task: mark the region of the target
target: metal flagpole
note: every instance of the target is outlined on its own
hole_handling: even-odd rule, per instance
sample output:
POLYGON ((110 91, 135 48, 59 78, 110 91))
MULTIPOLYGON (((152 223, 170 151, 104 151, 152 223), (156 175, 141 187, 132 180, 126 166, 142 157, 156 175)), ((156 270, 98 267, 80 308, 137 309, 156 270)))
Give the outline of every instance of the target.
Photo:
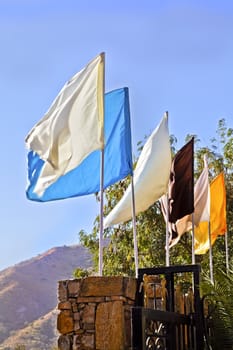
POLYGON ((228 234, 226 230, 225 237, 225 246, 226 262, 226 271, 228 274, 229 270, 229 258, 228 243, 228 234))
POLYGON ((195 238, 194 223, 194 215, 192 212, 192 264, 195 264, 195 250, 194 246, 195 238))
POLYGON ((169 212, 168 207, 169 209, 168 203, 169 205, 168 200, 169 202, 168 193, 166 196, 166 266, 169 266, 170 264, 169 257, 170 259, 169 254, 169 230, 168 226, 169 220, 169 212))
MULTIPOLYGON (((194 213, 192 213, 192 264, 195 264, 195 250, 194 246, 195 238, 194 223, 194 213)), ((192 285, 192 289, 194 293, 195 282, 194 284, 194 276, 193 274, 192 285)))
POLYGON ((104 191, 104 150, 101 150, 101 163, 100 172, 101 170, 100 177, 100 223, 99 242, 99 276, 102 276, 103 274, 103 203, 104 195, 103 197, 104 191))
POLYGON ((210 273, 210 279, 212 284, 214 284, 213 269, 213 261, 212 252, 211 235, 211 225, 209 220, 208 227, 209 243, 209 257, 210 273))
MULTIPOLYGON (((169 190, 166 196, 166 266, 168 266, 170 265, 170 261, 169 244, 169 213, 169 195, 168 197, 169 190)), ((165 112, 168 121, 168 111, 165 112)))
MULTIPOLYGON (((103 210, 104 204, 103 206, 104 196, 104 144, 102 150, 101 148, 100 161, 100 219, 99 240, 99 276, 103 276, 103 230, 104 232, 103 225, 103 210)), ((104 122, 105 110, 104 102, 105 82, 105 52, 103 55, 104 64, 103 65, 103 98, 102 102, 103 114, 103 120, 104 122)), ((102 132, 104 133, 104 126, 102 132)))
POLYGON ((132 199, 132 214, 133 232, 134 252, 135 268, 135 273, 137 279, 138 277, 138 266, 139 268, 138 261, 138 251, 137 238, 136 221, 135 201, 134 186, 133 175, 132 177, 131 175, 131 181, 132 199))

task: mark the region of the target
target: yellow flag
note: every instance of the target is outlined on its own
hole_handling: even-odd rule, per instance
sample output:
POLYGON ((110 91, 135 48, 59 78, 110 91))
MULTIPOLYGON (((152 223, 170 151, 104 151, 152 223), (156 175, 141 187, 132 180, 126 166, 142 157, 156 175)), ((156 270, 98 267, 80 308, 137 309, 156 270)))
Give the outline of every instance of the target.
MULTIPOLYGON (((211 241, 211 245, 213 245, 218 235, 223 235, 227 232, 226 213, 226 193, 225 189, 224 176, 223 172, 218 175, 218 176, 214 178, 210 185, 210 223, 211 241)), ((209 247, 209 222, 201 222, 195 229, 195 254, 199 255, 204 254, 208 251, 209 247)))

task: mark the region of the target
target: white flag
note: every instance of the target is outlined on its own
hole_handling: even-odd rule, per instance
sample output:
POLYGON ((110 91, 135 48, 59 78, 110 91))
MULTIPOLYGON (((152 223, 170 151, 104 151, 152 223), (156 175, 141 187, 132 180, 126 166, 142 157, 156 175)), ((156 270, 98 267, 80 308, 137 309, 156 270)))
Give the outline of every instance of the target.
MULTIPOLYGON (((138 160, 134 173, 135 210, 136 214, 145 210, 163 195, 167 190, 171 164, 171 153, 167 117, 166 113, 160 123, 148 139, 143 148, 138 160)), ((119 202, 104 220, 104 229, 112 225, 124 222, 131 218, 131 200, 132 196, 131 189, 131 185, 130 185, 119 202)))
POLYGON ((209 221, 210 215, 210 189, 208 173, 208 165, 206 157, 206 155, 204 155, 204 166, 203 170, 196 183, 194 189, 194 207, 195 205, 194 214, 194 225, 197 226, 202 221, 209 221))
POLYGON ((92 60, 88 65, 69 80, 62 89, 46 114, 41 121, 36 124, 26 137, 26 144, 29 149, 37 153, 45 162, 40 174, 35 191, 37 194, 42 195, 45 189, 58 178, 73 169, 85 159, 92 151, 103 148, 103 99, 104 93, 103 89, 104 85, 104 54, 102 53, 92 60))
MULTIPOLYGON (((204 166, 203 170, 198 179, 194 187, 194 211, 193 215, 194 225, 197 227, 200 221, 209 221, 209 208, 210 204, 209 193, 209 185, 208 170, 208 166, 206 156, 204 156, 204 166)), ((185 232, 192 230, 192 216, 188 215, 183 218, 177 221, 176 224, 178 234, 181 235, 185 232)))

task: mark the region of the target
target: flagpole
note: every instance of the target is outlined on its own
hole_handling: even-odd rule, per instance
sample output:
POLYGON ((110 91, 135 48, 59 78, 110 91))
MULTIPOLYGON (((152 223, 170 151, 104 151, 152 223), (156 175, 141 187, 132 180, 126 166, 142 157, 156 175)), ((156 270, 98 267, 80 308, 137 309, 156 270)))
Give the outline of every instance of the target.
POLYGON ((192 264, 195 264, 195 251, 194 247, 195 239, 194 222, 194 215, 192 212, 192 264))
MULTIPOLYGON (((168 225, 169 221, 169 199, 168 194, 167 192, 166 199, 166 266, 168 266, 170 265, 169 246, 169 229, 168 225)), ((167 118, 168 121, 168 111, 166 111, 165 114, 167 118)))
POLYGON ((228 242, 228 233, 226 230, 225 237, 225 246, 226 262, 226 271, 228 274, 229 270, 229 257, 228 242))
POLYGON ((212 252, 211 235, 211 225, 209 220, 208 227, 209 243, 209 257, 210 273, 210 279, 212 284, 214 284, 213 269, 213 261, 212 252))
MULTIPOLYGON (((99 276, 103 276, 103 230, 104 232, 103 225, 103 210, 104 204, 103 206, 104 196, 104 145, 103 143, 103 148, 101 149, 100 160, 100 220, 99 241, 99 276)), ((105 53, 103 53, 103 83, 102 90, 103 88, 102 99, 103 117, 103 121, 104 121, 105 113, 105 102, 104 98, 105 88, 105 53)), ((104 134, 104 122, 103 123, 103 131, 102 129, 103 136, 104 134)), ((104 136, 103 137, 104 140, 104 136)))
POLYGON ((134 184, 133 175, 132 177, 131 175, 131 184, 132 202, 132 214, 133 232, 134 252, 135 268, 135 273, 137 279, 138 277, 138 267, 139 269, 138 260, 138 251, 137 238, 136 221, 135 201, 134 184))
POLYGON ((104 179, 104 170, 103 172, 104 166, 104 150, 101 150, 101 165, 100 170, 101 168, 100 179, 100 223, 99 242, 99 276, 102 276, 103 274, 103 195, 104 191, 103 187, 104 179))
MULTIPOLYGON (((193 212, 191 216, 192 218, 192 264, 195 264, 195 257, 194 242, 195 235, 194 230, 194 214, 193 212)), ((192 287, 194 293, 195 282, 194 279, 194 273, 193 275, 192 282, 192 287)))
POLYGON ((169 230, 168 226, 169 220, 169 213, 168 206, 169 202, 168 193, 166 196, 166 207, 167 205, 166 212, 166 266, 169 266, 170 264, 169 257, 170 259, 169 254, 169 230))

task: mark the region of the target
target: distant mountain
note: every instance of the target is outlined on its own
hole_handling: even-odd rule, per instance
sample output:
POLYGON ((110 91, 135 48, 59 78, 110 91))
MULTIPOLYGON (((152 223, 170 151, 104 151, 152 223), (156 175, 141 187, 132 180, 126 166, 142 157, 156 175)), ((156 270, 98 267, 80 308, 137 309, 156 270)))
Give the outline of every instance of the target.
POLYGON ((59 335, 56 329, 57 313, 58 313, 56 309, 54 309, 47 314, 41 317, 37 320, 31 323, 23 329, 12 332, 13 334, 8 338, 0 345, 0 349, 6 349, 4 350, 13 349, 18 345, 23 345, 29 350, 52 350, 57 344, 57 340, 59 335))
POLYGON ((59 280, 70 279, 75 268, 79 267, 87 269, 92 266, 92 262, 91 257, 87 249, 78 245, 73 246, 66 246, 53 248, 48 251, 33 258, 0 271, 0 350, 7 349, 14 349, 13 345, 21 343, 27 345, 26 350, 44 350, 51 349, 51 344, 56 344, 56 317, 57 295, 57 286, 59 280), (50 344, 48 338, 53 337, 50 344))

